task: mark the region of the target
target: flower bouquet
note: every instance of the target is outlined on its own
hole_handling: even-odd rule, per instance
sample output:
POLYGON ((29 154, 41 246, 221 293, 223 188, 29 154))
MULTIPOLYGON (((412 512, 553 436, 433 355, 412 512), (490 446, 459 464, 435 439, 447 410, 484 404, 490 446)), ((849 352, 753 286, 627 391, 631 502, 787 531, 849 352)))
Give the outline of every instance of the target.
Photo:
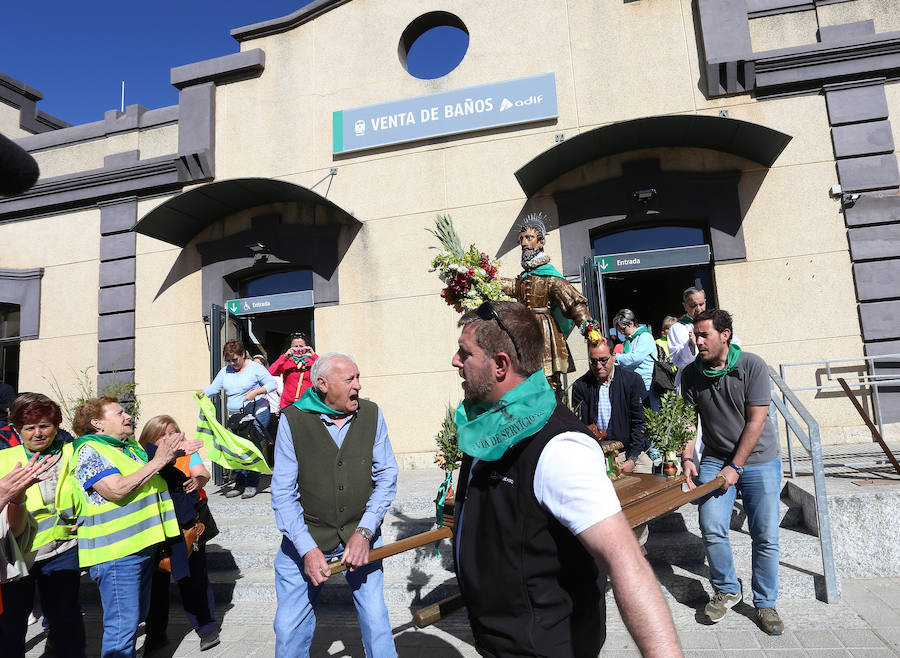
POLYGON ((600 323, 592 320, 589 320, 584 322, 580 329, 588 343, 592 344, 601 342, 603 336, 602 331, 602 327, 600 323))
POLYGON ((474 244, 464 249, 450 217, 440 215, 435 219, 436 229, 428 229, 441 243, 442 250, 433 260, 429 271, 436 272, 446 286, 441 292, 441 297, 459 313, 476 308, 485 301, 507 301, 511 299, 503 294, 497 277, 499 262, 490 259, 489 255, 476 248, 474 244))

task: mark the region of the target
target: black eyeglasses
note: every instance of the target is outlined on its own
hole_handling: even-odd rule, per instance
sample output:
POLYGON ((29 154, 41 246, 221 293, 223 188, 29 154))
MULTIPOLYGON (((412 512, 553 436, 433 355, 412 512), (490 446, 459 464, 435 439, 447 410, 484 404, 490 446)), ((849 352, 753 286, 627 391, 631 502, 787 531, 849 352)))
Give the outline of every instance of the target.
POLYGON ((596 358, 589 358, 590 365, 595 365, 599 364, 605 366, 608 362, 612 356, 596 358))
POLYGON ((488 321, 492 319, 496 321, 500 329, 505 332, 510 339, 514 347, 518 360, 521 361, 522 359, 520 351, 516 341, 513 335, 503 322, 490 302, 485 302, 476 309, 476 314, 481 320, 488 321))

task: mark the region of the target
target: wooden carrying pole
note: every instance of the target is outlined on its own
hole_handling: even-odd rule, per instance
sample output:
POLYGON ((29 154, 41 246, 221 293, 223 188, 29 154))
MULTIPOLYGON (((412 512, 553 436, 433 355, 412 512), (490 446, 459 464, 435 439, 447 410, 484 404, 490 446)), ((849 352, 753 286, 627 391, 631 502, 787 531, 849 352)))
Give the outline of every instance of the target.
MULTIPOLYGON (((652 495, 633 501, 623 501, 623 511, 632 528, 660 516, 719 488, 725 483, 724 477, 720 476, 714 480, 688 491, 670 488, 661 490, 662 494, 652 495), (677 490, 677 495, 672 494, 677 490)), ((413 617, 413 622, 418 628, 423 628, 438 621, 447 616, 465 608, 465 603, 460 593, 418 610, 413 617)), ((682 484, 685 480, 676 480, 670 484, 676 485, 682 484)))
MULTIPOLYGON (((452 537, 452 517, 449 517, 449 524, 439 528, 419 534, 373 549, 369 550, 369 561, 372 562, 448 538, 452 537)), ((346 570, 345 565, 338 559, 329 563, 330 575, 334 575, 346 570)))

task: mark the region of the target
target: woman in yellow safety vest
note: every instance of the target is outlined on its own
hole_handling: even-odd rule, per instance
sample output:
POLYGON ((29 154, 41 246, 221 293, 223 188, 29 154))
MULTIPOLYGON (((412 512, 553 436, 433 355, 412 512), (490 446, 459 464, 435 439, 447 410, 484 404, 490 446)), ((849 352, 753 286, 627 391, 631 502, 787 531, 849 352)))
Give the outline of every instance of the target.
POLYGON ((0 450, 0 476, 15 470, 16 464, 25 464, 36 454, 41 461, 56 456, 57 461, 48 471, 48 478, 28 488, 25 494, 24 505, 35 526, 35 533, 28 545, 23 547, 29 572, 27 576, 2 585, 6 611, 0 616, 0 640, 12 655, 24 654, 28 617, 33 607, 36 586, 40 595, 41 605, 49 626, 48 644, 58 656, 85 658, 85 632, 79 600, 80 569, 78 563, 74 525, 62 522, 58 517, 55 503, 58 486, 63 482, 59 477, 72 455, 70 436, 58 427, 63 419, 59 405, 43 395, 33 395, 32 401, 14 405, 10 420, 23 444, 0 450))
MULTIPOLYGON (((73 429, 78 437, 74 442, 71 497, 78 522, 77 534, 79 563, 82 568, 89 567, 90 576, 97 583, 103 609, 103 633, 101 657, 134 657, 138 625, 147 615, 152 574, 159 545, 171 538, 182 538, 166 483, 157 473, 179 455, 196 451, 203 443, 176 436, 162 441, 152 460, 133 437, 132 418, 115 397, 90 398, 75 410, 73 429)), ((66 506, 57 502, 58 509, 66 506)))

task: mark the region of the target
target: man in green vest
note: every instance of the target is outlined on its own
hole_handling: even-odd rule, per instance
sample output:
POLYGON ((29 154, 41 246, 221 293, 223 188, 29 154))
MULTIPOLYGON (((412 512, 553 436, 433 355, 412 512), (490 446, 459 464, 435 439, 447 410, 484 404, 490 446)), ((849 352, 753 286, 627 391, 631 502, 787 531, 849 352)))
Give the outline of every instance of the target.
POLYGON ((313 387, 306 390, 299 400, 285 408, 277 430, 275 464, 271 483, 272 503, 278 528, 284 535, 275 563, 277 603, 275 619, 276 657, 308 656, 315 628, 315 608, 323 584, 329 577, 329 560, 341 558, 359 617, 366 655, 375 658, 396 657, 390 622, 383 595, 383 574, 381 562, 369 563, 368 549, 381 544, 380 525, 395 495, 398 469, 382 413, 375 403, 360 398, 360 373, 353 359, 346 354, 330 353, 320 356, 310 371, 313 387))

